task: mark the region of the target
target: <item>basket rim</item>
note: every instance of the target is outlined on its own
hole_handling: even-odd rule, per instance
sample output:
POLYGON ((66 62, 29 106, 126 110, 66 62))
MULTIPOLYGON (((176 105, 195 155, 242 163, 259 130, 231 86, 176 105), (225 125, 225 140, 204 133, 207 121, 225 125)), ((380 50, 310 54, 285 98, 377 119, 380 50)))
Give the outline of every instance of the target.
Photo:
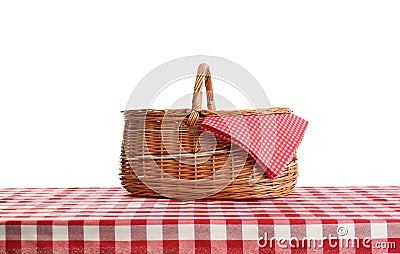
MULTIPOLYGON (((255 112, 264 113, 263 111, 267 112, 271 114, 278 114, 291 113, 293 112, 290 108, 286 107, 271 107, 267 108, 246 109, 226 110, 219 110, 211 111, 213 110, 204 109, 200 111, 203 114, 208 115, 218 113, 225 113, 238 111, 241 112, 255 112)), ((145 112, 159 112, 176 111, 180 111, 184 112, 185 111, 189 112, 192 110, 189 108, 173 108, 165 109, 145 108, 140 108, 136 109, 131 109, 121 110, 120 113, 136 112, 140 111, 145 112)))

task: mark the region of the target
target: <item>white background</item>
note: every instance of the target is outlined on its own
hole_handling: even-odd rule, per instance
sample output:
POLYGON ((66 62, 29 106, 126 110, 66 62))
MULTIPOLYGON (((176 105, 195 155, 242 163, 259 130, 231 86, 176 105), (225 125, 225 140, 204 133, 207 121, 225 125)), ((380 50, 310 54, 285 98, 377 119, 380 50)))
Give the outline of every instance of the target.
MULTIPOLYGON (((202 54, 218 56, 229 59, 241 65, 254 75, 263 86, 273 106, 287 106, 311 123, 299 150, 300 174, 298 185, 399 185, 400 168, 398 164, 400 137, 399 107, 400 63, 400 1, 260 1, 256 3, 228 1, 53 1, 1 1, 0 9, 0 187, 118 186, 119 153, 124 120, 120 113, 125 107, 131 92, 143 76, 162 63, 182 56, 202 54)), ((216 93, 224 93, 215 85, 216 93)))

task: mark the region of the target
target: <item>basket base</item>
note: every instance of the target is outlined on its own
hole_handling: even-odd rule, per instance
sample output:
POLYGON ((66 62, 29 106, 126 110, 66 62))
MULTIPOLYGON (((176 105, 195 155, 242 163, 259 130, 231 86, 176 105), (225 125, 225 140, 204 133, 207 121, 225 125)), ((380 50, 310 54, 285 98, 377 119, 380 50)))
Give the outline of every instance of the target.
MULTIPOLYGON (((265 173, 259 178, 257 182, 250 184, 249 177, 253 171, 255 163, 254 159, 249 156, 245 165, 230 184, 218 192, 205 198, 206 199, 222 199, 227 200, 273 198, 284 197, 291 193, 294 189, 297 182, 298 170, 297 157, 294 156, 281 175, 273 180, 268 177, 265 173)), ((121 158, 120 179, 123 187, 134 196, 141 197, 166 197, 162 193, 168 193, 168 196, 179 197, 179 199, 194 199, 194 197, 201 195, 209 188, 215 187, 214 183, 211 181, 209 186, 202 185, 196 188, 195 184, 190 190, 191 193, 184 194, 188 190, 182 190, 176 185, 167 184, 160 178, 155 177, 152 183, 159 185, 158 193, 146 186, 135 173, 130 164, 123 148, 122 149, 121 158)))

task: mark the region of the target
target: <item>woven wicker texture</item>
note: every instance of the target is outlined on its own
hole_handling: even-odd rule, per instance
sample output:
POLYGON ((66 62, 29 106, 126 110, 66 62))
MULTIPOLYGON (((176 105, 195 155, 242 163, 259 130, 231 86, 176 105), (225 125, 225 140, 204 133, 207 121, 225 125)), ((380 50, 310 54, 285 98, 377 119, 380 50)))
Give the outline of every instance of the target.
POLYGON ((218 189, 218 192, 210 192, 211 196, 205 196, 209 199, 245 199, 282 197, 291 193, 295 186, 298 174, 297 158, 295 154, 281 175, 273 180, 262 170, 258 166, 252 157, 239 147, 202 131, 198 126, 206 116, 229 115, 273 114, 292 113, 288 108, 276 108, 249 110, 216 111, 209 67, 205 64, 201 64, 198 69, 192 103, 192 109, 180 109, 158 110, 148 109, 124 111, 125 123, 121 153, 120 179, 124 188, 135 196, 146 197, 158 197, 163 196, 185 198, 193 198, 202 197, 211 190, 218 189), (204 85, 207 91, 207 102, 208 110, 201 110, 201 92, 204 85), (189 182, 189 186, 170 180, 171 177, 189 182), (149 183, 153 186, 157 186, 156 190, 148 187, 149 183))

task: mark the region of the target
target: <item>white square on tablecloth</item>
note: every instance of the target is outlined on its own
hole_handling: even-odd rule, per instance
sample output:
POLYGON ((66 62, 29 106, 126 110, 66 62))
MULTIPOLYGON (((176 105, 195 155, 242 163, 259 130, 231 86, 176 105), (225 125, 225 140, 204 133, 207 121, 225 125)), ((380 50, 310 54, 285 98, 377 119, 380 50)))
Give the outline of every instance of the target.
POLYGON ((127 205, 127 207, 131 207, 140 208, 142 206, 143 202, 129 202, 127 205))
POLYGON ((115 240, 118 241, 131 241, 131 227, 129 226, 115 226, 115 240))
POLYGON ((338 226, 338 234, 339 238, 350 239, 354 239, 355 237, 355 226, 353 223, 349 223, 343 224, 345 223, 339 223, 338 226))
POLYGON ((56 241, 65 241, 69 240, 68 237, 68 226, 53 226, 52 228, 53 236, 53 240, 56 241))
POLYGON ((211 224, 210 227, 210 234, 211 240, 227 240, 226 229, 226 225, 221 225, 211 224))
POLYGON ((243 224, 242 227, 242 239, 245 240, 258 240, 260 236, 259 237, 258 229, 258 225, 251 225, 243 224))
POLYGON ((291 237, 290 225, 274 225, 274 237, 277 239, 282 238, 286 240, 289 240, 291 237))
POLYGON ((0 240, 5 240, 6 239, 5 232, 5 225, 0 225, 0 240))
POLYGON ((21 225, 21 240, 37 240, 37 230, 36 225, 21 225))
POLYGON ((84 228, 84 240, 87 241, 99 241, 100 238, 99 233, 99 226, 91 226, 85 225, 84 228))
POLYGON ((178 224, 179 240, 195 240, 194 233, 194 225, 192 224, 180 224, 179 226, 178 224))
POLYGON ((371 223, 371 238, 374 239, 387 239, 388 236, 387 231, 387 223, 371 223))
POLYGON ((148 225, 146 226, 147 230, 147 240, 163 240, 162 225, 148 225))
POLYGON ((318 240, 321 240, 323 237, 323 228, 322 224, 306 224, 306 234, 307 238, 318 240))

